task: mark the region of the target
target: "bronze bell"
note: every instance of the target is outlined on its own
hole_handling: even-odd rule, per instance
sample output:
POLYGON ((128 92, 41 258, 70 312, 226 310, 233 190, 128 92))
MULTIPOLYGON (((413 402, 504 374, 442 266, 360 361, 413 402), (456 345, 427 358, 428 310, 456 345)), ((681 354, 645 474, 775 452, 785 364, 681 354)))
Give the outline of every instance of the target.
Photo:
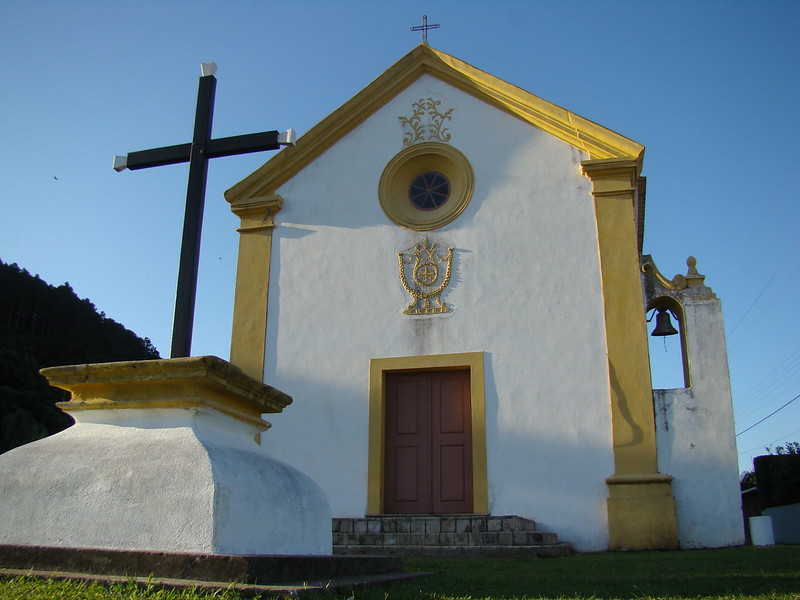
POLYGON ((669 336, 678 334, 680 332, 675 329, 671 321, 668 309, 664 308, 659 308, 656 317, 656 325, 650 336, 669 336))

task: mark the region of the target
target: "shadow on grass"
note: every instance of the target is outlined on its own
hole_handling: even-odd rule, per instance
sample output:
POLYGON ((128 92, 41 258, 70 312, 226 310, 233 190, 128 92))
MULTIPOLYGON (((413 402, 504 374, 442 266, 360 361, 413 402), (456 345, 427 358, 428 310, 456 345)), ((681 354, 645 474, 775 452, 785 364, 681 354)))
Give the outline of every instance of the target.
POLYGON ((406 569, 433 572, 432 577, 369 590, 357 590, 354 595, 356 600, 418 598, 470 598, 474 599, 491 598, 495 600, 517 598, 591 598, 607 600, 618 598, 665 598, 684 599, 701 597, 800 598, 800 545, 768 548, 742 548, 699 551, 589 554, 553 559, 462 559, 448 560, 408 559, 404 561, 406 569))

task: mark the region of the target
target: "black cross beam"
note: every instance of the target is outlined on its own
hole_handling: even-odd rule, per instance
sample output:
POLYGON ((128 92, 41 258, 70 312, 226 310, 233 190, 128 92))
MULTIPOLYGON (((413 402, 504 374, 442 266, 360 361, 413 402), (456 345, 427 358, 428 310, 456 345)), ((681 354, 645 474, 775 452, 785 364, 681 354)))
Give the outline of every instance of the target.
POLYGON ((441 26, 438 24, 428 25, 427 19, 427 15, 423 15, 422 20, 422 25, 418 26, 411 27, 410 31, 422 31, 422 43, 426 45, 428 44, 428 37, 427 32, 431 29, 437 29, 441 26))
POLYGON ((175 309, 171 351, 171 358, 190 356, 198 272, 201 234, 207 175, 208 160, 212 158, 270 150, 276 150, 285 145, 294 145, 294 133, 291 129, 283 133, 272 131, 215 139, 211 138, 216 83, 214 63, 202 63, 199 84, 193 140, 189 143, 129 153, 126 157, 115 156, 113 168, 119 172, 127 168, 133 170, 185 162, 190 163, 175 309))

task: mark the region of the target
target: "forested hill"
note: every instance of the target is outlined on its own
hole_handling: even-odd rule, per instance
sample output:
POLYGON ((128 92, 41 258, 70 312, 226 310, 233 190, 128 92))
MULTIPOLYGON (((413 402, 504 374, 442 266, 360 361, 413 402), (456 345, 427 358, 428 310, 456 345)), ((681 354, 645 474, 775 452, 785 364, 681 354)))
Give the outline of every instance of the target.
POLYGON ((72 424, 72 419, 55 406, 56 402, 68 400, 68 393, 50 386, 38 372, 42 367, 86 363, 159 358, 159 354, 147 337, 143 339, 97 310, 90 300, 78 298, 68 283, 55 287, 14 264, 5 264, 0 259, 0 452, 62 430, 72 424))

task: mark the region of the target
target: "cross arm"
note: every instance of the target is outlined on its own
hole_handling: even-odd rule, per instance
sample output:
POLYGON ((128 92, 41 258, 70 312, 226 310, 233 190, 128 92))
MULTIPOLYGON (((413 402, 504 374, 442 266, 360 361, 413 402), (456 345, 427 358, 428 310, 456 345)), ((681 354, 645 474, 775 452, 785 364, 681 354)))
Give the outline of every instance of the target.
MULTIPOLYGON (((293 146, 295 141, 295 133, 292 128, 284 132, 273 131, 242 135, 209 140, 201 151, 205 158, 212 158, 270 150, 276 150, 283 146, 293 146)), ((126 156, 115 156, 113 168, 119 172, 126 169, 134 170, 157 166, 188 162, 191 156, 192 143, 177 145, 130 153, 126 156)))
POLYGON ((276 150, 280 148, 279 138, 280 134, 278 131, 265 132, 228 137, 209 140, 205 153, 207 158, 213 158, 234 155, 256 152, 267 150, 276 150))
POLYGON ((133 170, 185 162, 189 162, 192 143, 183 144, 141 151, 131 152, 125 157, 116 156, 114 162, 114 169, 120 172, 126 168, 133 170))

